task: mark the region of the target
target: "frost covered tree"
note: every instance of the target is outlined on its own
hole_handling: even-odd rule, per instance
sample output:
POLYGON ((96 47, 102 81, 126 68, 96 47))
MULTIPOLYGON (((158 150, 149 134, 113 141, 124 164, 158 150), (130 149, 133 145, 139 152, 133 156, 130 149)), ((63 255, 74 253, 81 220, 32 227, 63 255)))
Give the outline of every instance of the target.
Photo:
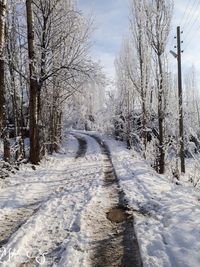
POLYGON ((105 104, 106 98, 105 88, 107 84, 107 80, 99 64, 94 62, 93 65, 93 69, 89 76, 86 78, 78 89, 73 95, 67 104, 67 108, 65 111, 65 117, 67 127, 72 127, 77 129, 94 130, 99 130, 103 131, 105 128, 105 122, 104 113, 106 108, 105 104))
POLYGON ((169 34, 173 8, 173 2, 168 0, 146 0, 144 5, 146 16, 147 23, 146 24, 146 30, 149 42, 152 48, 154 53, 153 57, 154 61, 154 71, 156 80, 155 85, 158 102, 157 104, 158 112, 158 125, 159 133, 158 156, 158 170, 161 174, 165 172, 165 135, 164 131, 165 109, 164 111, 165 103, 164 98, 167 87, 167 81, 165 63, 165 52, 167 43, 167 39, 169 34))
POLYGON ((121 51, 117 59, 117 66, 116 70, 117 80, 117 86, 119 94, 119 102, 128 95, 129 101, 120 105, 129 110, 129 103, 134 102, 134 107, 131 112, 130 121, 132 136, 134 131, 134 122, 140 131, 139 136, 142 141, 143 152, 143 156, 146 157, 147 142, 148 138, 154 142, 155 150, 152 154, 156 155, 153 165, 159 173, 164 173, 165 169, 165 151, 166 147, 165 132, 165 125, 166 109, 168 101, 169 87, 169 75, 167 67, 167 62, 165 53, 168 35, 169 33, 173 7, 173 2, 153 0, 152 1, 142 0, 138 1, 132 0, 130 3, 131 13, 129 38, 123 43, 121 51), (154 122, 157 117, 157 123, 154 122), (131 90, 133 93, 130 97, 131 90), (137 111, 140 110, 139 115, 137 111))
POLYGON ((120 52, 119 56, 115 59, 115 67, 117 79, 116 80, 116 85, 118 90, 117 97, 116 114, 115 126, 116 130, 116 137, 126 139, 127 147, 130 148, 132 144, 132 125, 131 121, 134 108, 136 100, 135 86, 133 86, 133 81, 132 72, 133 68, 132 62, 134 62, 134 51, 132 48, 130 39, 127 37, 123 42, 120 52))
MULTIPOLYGON (((35 164, 38 163, 46 151, 51 152, 57 150, 62 139, 62 131, 64 120, 64 111, 75 95, 92 95, 92 89, 87 91, 87 84, 91 84, 95 79, 95 84, 99 84, 97 76, 102 74, 97 71, 97 64, 93 62, 90 56, 90 37, 93 29, 91 19, 85 17, 77 8, 75 0, 55 0, 51 1, 45 0, 29 0, 25 1, 21 0, 16 1, 12 0, 8 0, 9 11, 6 13, 6 1, 1 1, 1 60, 2 73, 1 78, 1 88, 5 93, 0 94, 1 99, 0 112, 0 116, 1 134, 5 141, 8 140, 5 129, 12 139, 12 159, 20 161, 26 156, 27 151, 30 151, 30 161, 35 164), (30 137, 30 150, 25 149, 24 143, 24 139, 30 137), (3 40, 6 36, 6 42, 3 40)), ((8 150, 4 149, 4 153, 8 153, 8 150)), ((4 142, 4 145, 9 143, 4 142)))
POLYGON ((192 66, 186 74, 184 79, 185 84, 184 97, 184 115, 185 133, 186 151, 188 155, 194 154, 194 151, 198 151, 200 147, 200 134, 199 130, 200 122, 200 112, 199 99, 200 101, 199 90, 197 84, 196 71, 194 66, 192 66))
POLYGON ((12 151, 16 160, 21 160, 24 156, 23 129, 25 125, 24 116, 23 106, 25 87, 24 85, 27 84, 27 80, 26 76, 24 72, 26 64, 24 64, 23 57, 27 58, 27 51, 23 50, 22 39, 24 38, 21 34, 20 24, 19 22, 21 18, 20 14, 20 3, 13 0, 8 0, 9 6, 9 12, 7 12, 7 21, 6 40, 7 38, 5 55, 6 59, 6 80, 7 94, 6 98, 7 102, 7 114, 8 114, 10 137, 15 138, 14 152, 12 151))
POLYGON ((35 45, 37 49, 37 53, 35 53, 35 63, 37 85, 36 104, 35 115, 37 119, 36 131, 38 143, 37 153, 44 153, 46 149, 52 151, 57 150, 59 142, 61 141, 62 137, 63 105, 68 98, 81 87, 85 78, 89 76, 93 69, 93 64, 88 55, 90 34, 91 32, 90 21, 84 18, 77 10, 73 1, 46 1, 48 0, 39 1, 35 0, 33 3, 33 10, 35 34, 35 45))
POLYGON ((56 150, 61 139, 61 133, 63 110, 62 106, 69 97, 81 88, 81 86, 87 77, 89 76, 93 69, 93 64, 88 55, 89 45, 89 41, 91 30, 90 21, 83 17, 76 9, 76 7, 73 1, 35 1, 35 7, 37 50, 38 48, 37 59, 38 79, 39 83, 38 92, 38 115, 42 138, 42 143, 47 145, 51 151, 56 150), (45 127, 47 121, 50 123, 45 127))
POLYGON ((140 98, 142 114, 142 135, 144 150, 144 158, 145 156, 145 152, 147 145, 147 128, 148 104, 149 96, 151 85, 150 86, 151 60, 151 48, 149 44, 148 39, 146 32, 147 21, 146 19, 144 7, 144 1, 140 1, 132 0, 131 5, 131 22, 130 29, 134 47, 135 49, 135 61, 132 57, 131 65, 135 67, 129 68, 129 75, 134 87, 138 91, 140 98))

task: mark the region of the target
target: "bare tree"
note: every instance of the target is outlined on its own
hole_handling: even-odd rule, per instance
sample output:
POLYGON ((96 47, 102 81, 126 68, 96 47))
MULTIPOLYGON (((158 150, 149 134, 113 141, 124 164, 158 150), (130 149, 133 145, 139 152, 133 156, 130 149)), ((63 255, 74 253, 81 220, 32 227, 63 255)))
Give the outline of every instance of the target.
POLYGON ((130 39, 127 37, 123 42, 121 50, 119 55, 115 62, 115 66, 117 78, 118 99, 118 103, 116 113, 118 117, 118 121, 116 126, 119 128, 119 132, 123 130, 123 136, 125 136, 127 142, 127 146, 129 149, 132 145, 132 131, 133 133, 132 124, 132 117, 137 96, 137 92, 135 85, 133 87, 132 72, 136 71, 135 67, 132 63, 135 57, 134 51, 131 45, 130 39))
POLYGON ((158 102, 158 117, 159 135, 159 139, 158 152, 159 150, 158 161, 159 163, 158 170, 161 174, 165 172, 165 155, 164 124, 165 115, 164 110, 164 92, 166 89, 166 84, 164 64, 164 53, 166 48, 167 38, 169 34, 171 20, 172 16, 173 4, 171 0, 153 0, 149 1, 145 0, 145 8, 147 23, 146 27, 147 31, 147 35, 151 46, 154 52, 155 56, 155 63, 156 83, 158 102))
POLYGON ((51 151, 56 150, 61 139, 61 128, 63 112, 62 111, 62 106, 69 97, 78 90, 80 89, 81 85, 93 70, 93 64, 88 56, 90 30, 91 32, 90 22, 83 17, 76 9, 72 1, 55 0, 50 2, 46 0, 41 1, 35 0, 34 3, 34 11, 37 46, 37 74, 39 83, 38 86, 38 94, 37 98, 38 108, 39 134, 43 144, 42 150, 44 151, 46 143, 51 151))
MULTIPOLYGON (((96 69, 97 64, 91 60, 89 53, 90 45, 90 37, 92 30, 91 18, 85 18, 82 13, 77 10, 75 0, 26 0, 26 4, 22 1, 8 0, 9 6, 9 12, 6 13, 6 1, 1 1, 1 33, 2 46, 1 47, 1 74, 1 83, 0 128, 1 134, 4 139, 4 146, 9 143, 8 133, 10 130, 10 137, 15 137, 16 141, 11 150, 15 152, 13 159, 20 160, 24 157, 25 151, 22 140, 29 135, 30 141, 30 161, 34 164, 38 164, 41 158, 47 149, 52 152, 57 150, 62 139, 62 132, 66 102, 70 103, 72 96, 84 94, 89 95, 85 88, 86 84, 90 84, 99 73, 96 69), (6 34, 7 41, 3 40, 6 34), (24 15, 26 10, 26 21, 24 15), (3 58, 4 51, 6 52, 3 58)), ((4 152, 9 151, 4 148, 4 152)), ((88 109, 87 113, 91 113, 88 109)))
POLYGON ((144 1, 142 0, 139 1, 133 0, 131 2, 131 25, 130 29, 133 39, 133 43, 135 51, 135 55, 136 55, 134 62, 130 63, 136 65, 135 70, 129 66, 129 71, 130 78, 134 86, 140 95, 142 112, 142 137, 143 141, 144 151, 143 156, 145 157, 145 153, 147 146, 147 113, 148 97, 150 90, 150 83, 151 61, 151 48, 148 41, 146 30, 147 23, 145 14, 144 5, 144 1))
POLYGON ((18 23, 19 17, 19 12, 17 6, 18 4, 13 0, 9 0, 9 12, 7 12, 6 40, 6 49, 5 53, 6 59, 6 80, 7 96, 6 94, 7 102, 7 116, 9 121, 10 135, 11 137, 15 137, 14 149, 12 149, 14 158, 18 161, 23 159, 24 157, 23 126, 24 126, 23 109, 23 95, 24 89, 22 85, 22 81, 21 68, 23 68, 23 64, 19 64, 21 60, 21 38, 19 34, 19 27, 18 23))
POLYGON ((29 127, 30 137, 30 162, 37 165, 40 159, 39 140, 37 115, 38 111, 37 100, 38 88, 38 84, 36 74, 36 66, 35 45, 35 37, 34 22, 33 5, 33 1, 31 0, 27 0, 26 2, 27 20, 27 32, 29 61, 30 84, 30 104, 29 108, 30 112, 29 111, 30 117, 29 127))

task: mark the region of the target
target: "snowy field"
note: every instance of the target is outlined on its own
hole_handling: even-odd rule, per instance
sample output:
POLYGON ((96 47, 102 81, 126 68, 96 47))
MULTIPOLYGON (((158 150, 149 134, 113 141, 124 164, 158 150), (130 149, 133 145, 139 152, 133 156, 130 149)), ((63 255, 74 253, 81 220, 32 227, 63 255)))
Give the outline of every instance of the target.
MULTIPOLYGON (((83 134, 79 136, 87 140, 87 150, 78 158, 79 142, 71 135, 67 135, 66 141, 59 153, 49 156, 34 170, 30 164, 23 165, 17 173, 8 177, 0 191, 0 239, 1 251, 0 266, 10 267, 19 266, 41 266, 86 267, 92 266, 90 254, 90 247, 93 241, 100 239, 103 235, 109 235, 105 230, 113 231, 111 223, 106 221, 105 213, 112 203, 112 192, 102 186, 103 180, 103 159, 99 145, 93 138, 83 134), (98 232, 102 232, 100 237, 98 232), (101 209, 98 213, 99 206, 101 209)), ((114 167, 120 183, 120 188, 124 191, 130 210, 134 217, 135 227, 144 267, 200 267, 200 191, 194 188, 187 183, 172 181, 167 177, 159 175, 142 160, 136 152, 127 150, 122 144, 107 138, 103 138, 109 146, 114 167)))

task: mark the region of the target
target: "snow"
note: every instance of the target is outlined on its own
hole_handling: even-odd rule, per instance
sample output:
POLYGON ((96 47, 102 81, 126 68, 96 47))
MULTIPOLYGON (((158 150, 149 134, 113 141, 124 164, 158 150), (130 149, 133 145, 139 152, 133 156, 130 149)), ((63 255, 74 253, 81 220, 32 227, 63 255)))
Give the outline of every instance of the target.
POLYGON ((29 262, 35 259, 39 262, 45 258, 45 262, 43 266, 49 266, 48 262, 57 261, 58 252, 54 257, 54 250, 58 247, 62 255, 62 250, 67 250, 67 242, 78 230, 79 214, 89 200, 96 191, 102 171, 102 168, 98 160, 99 146, 92 140, 91 140, 85 158, 75 159, 75 153, 78 147, 76 139, 71 136, 64 146, 67 150, 49 157, 38 166, 35 171, 28 166, 23 166, 17 174, 12 176, 6 180, 7 187, 0 190, 0 215, 1 235, 4 234, 8 241, 3 248, 1 258, 2 266, 17 266, 22 263, 29 262), (8 235, 1 230, 7 228, 8 235), (8 234, 14 232, 9 239, 8 234), (19 225, 19 221, 22 226, 19 225))
MULTIPOLYGON (((99 146, 93 138, 79 132, 72 133, 86 139, 87 143, 87 151, 84 156, 76 159, 76 153, 79 148, 78 139, 66 132, 66 140, 59 153, 46 157, 34 171, 31 164, 21 165, 20 170, 5 179, 5 184, 0 190, 0 243, 2 247, 0 251, 0 266, 7 267, 18 266, 26 263, 30 266, 38 266, 87 267, 91 266, 92 258, 95 248, 95 244, 107 236, 114 236, 114 229, 111 222, 107 220, 105 215, 109 208, 115 204, 115 184, 112 188, 103 186, 104 159, 99 146)), ((200 267, 200 192, 198 188, 194 188, 191 184, 175 180, 163 175, 159 175, 133 150, 127 150, 123 143, 115 141, 107 137, 102 137, 110 147, 112 162, 119 180, 120 187, 124 192, 134 219, 136 232, 142 256, 144 267, 180 267, 200 267)))
POLYGON ((137 235, 142 255, 144 266, 158 267, 163 266, 190 267, 188 266, 196 267, 200 266, 200 201, 200 191, 187 184, 173 182, 163 175, 159 175, 147 165, 145 161, 140 158, 138 154, 134 151, 129 152, 121 145, 117 142, 107 140, 111 149, 113 163, 121 185, 125 193, 130 206, 132 208, 135 219, 137 235))

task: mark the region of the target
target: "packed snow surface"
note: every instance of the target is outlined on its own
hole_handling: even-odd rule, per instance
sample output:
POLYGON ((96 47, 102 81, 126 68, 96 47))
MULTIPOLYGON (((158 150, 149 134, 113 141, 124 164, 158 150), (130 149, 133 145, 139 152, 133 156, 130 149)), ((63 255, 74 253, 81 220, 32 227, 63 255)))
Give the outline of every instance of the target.
MULTIPOLYGON (((40 266, 87 267, 91 266, 89 252, 94 238, 99 239, 99 231, 107 229, 112 226, 110 222, 105 222, 108 226, 98 224, 105 216, 110 200, 107 189, 102 186, 103 180, 103 161, 100 148, 96 141, 90 136, 78 133, 83 138, 87 140, 87 147, 85 153, 80 153, 81 157, 77 157, 77 152, 79 148, 79 144, 76 138, 68 134, 60 152, 44 159, 35 169, 29 164, 21 166, 19 171, 7 178, 0 192, 0 266, 10 267, 15 266, 40 266), (97 212, 100 205, 102 207, 101 212, 97 212)), ((187 184, 171 180, 167 177, 159 175, 134 151, 127 150, 123 144, 108 138, 102 137, 110 147, 112 162, 119 180, 120 187, 124 192, 135 221, 135 228, 142 256, 144 267, 200 267, 200 191, 187 184)))

